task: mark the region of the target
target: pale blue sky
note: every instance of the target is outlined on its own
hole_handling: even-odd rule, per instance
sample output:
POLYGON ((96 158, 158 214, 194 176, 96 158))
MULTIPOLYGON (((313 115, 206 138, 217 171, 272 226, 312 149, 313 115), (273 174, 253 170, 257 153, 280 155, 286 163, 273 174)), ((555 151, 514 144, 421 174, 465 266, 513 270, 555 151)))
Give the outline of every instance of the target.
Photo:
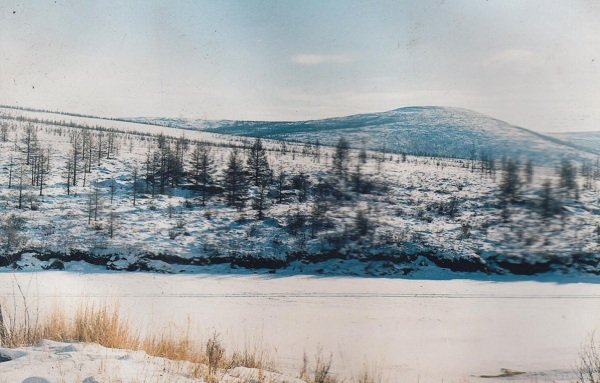
POLYGON ((596 1, 309 1, 53 1, 12 2, 4 0, 0 5, 0 103, 13 104, 113 116, 164 116, 221 119, 299 120, 384 110, 413 105, 444 105, 470 108, 535 130, 600 130, 600 7, 596 1))

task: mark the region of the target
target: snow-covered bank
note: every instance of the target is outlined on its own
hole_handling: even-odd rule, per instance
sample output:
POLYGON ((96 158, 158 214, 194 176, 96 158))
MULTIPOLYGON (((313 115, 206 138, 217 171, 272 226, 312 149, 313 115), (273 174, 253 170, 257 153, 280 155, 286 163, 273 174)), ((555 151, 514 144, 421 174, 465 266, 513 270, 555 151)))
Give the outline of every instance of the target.
POLYGON ((296 377, 304 350, 311 356, 320 345, 326 353, 333 352, 335 371, 355 375, 367 361, 380 366, 386 381, 430 382, 495 381, 475 376, 500 374, 501 367, 528 373, 511 378, 523 381, 573 381, 570 371, 575 364, 580 346, 588 334, 600 324, 600 283, 577 283, 574 278, 560 283, 525 281, 422 280, 294 277, 272 278, 254 276, 168 275, 129 273, 83 274, 64 272, 0 274, 0 297, 12 301, 15 277, 25 290, 30 302, 38 304, 43 312, 59 301, 72 309, 81 301, 119 302, 122 309, 141 330, 153 330, 165 328, 182 329, 192 325, 192 334, 203 340, 213 330, 219 331, 228 346, 259 342, 268 348, 282 371, 296 377))
POLYGON ((73 344, 48 341, 43 341, 40 345, 15 349, 6 349, 0 348, 0 354, 11 359, 0 364, 0 375, 8 382, 20 382, 29 379, 38 378, 37 382, 82 382, 89 383, 93 382, 116 381, 132 382, 137 381, 162 382, 195 382, 199 381, 183 375, 179 364, 160 358, 151 357, 142 352, 135 352, 105 348, 94 344, 73 344))
MULTIPOLYGON (((0 348, 0 358, 9 359, 3 363, 0 359, 0 381, 13 382, 57 383, 62 382, 81 382, 85 383, 104 382, 130 382, 169 383, 204 382, 202 378, 192 378, 187 371, 185 362, 176 362, 162 358, 152 357, 141 351, 132 351, 107 348, 94 344, 54 342, 46 340, 35 346, 12 349, 0 348)), ((224 373, 218 383, 245 383, 262 376, 265 381, 276 383, 305 383, 302 380, 276 373, 241 367, 236 367, 224 373)))

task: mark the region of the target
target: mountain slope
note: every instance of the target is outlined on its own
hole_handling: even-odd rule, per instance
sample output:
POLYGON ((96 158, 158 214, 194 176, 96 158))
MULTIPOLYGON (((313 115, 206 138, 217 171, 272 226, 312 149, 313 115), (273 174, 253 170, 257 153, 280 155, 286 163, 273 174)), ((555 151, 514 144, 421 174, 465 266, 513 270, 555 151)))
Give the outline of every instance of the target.
POLYGON ((552 136, 556 138, 569 143, 572 145, 597 154, 600 155, 600 131, 593 131, 589 132, 573 132, 553 133, 552 136))
MULTIPOLYGON (((371 276, 438 275, 447 271, 500 274, 581 273, 600 273, 598 234, 600 203, 596 192, 598 179, 577 177, 581 187, 575 197, 564 190, 550 189, 551 208, 542 203, 547 193, 546 180, 557 186, 561 183, 555 169, 534 165, 531 182, 524 184, 516 201, 508 206, 502 192, 503 173, 485 172, 483 168, 471 169, 468 161, 410 156, 404 162, 398 154, 379 162, 369 156, 363 164, 356 150, 348 153, 347 172, 341 175, 331 166, 335 148, 321 147, 320 156, 300 145, 290 144, 285 152, 278 141, 265 140, 266 158, 277 177, 268 177, 265 195, 255 184, 244 189, 243 201, 232 207, 227 194, 227 169, 233 148, 242 148, 242 167, 252 141, 235 136, 127 122, 41 112, 6 110, 0 108, 0 132, 7 135, 0 143, 0 200, 3 206, 0 221, 0 269, 26 269, 109 270, 228 273, 246 269, 293 274, 367 275, 371 276), (213 161, 212 184, 205 189, 195 183, 194 150, 205 148, 213 161), (46 167, 27 160, 28 147, 31 158, 46 159, 46 167), (180 136, 191 140, 189 147, 180 136), (25 137, 34 137, 28 146, 25 137)), ((560 144, 517 128, 502 136, 492 127, 467 132, 492 135, 496 143, 518 132, 530 140, 538 139, 547 147, 560 144)), ((335 140, 337 135, 323 129, 335 140)))
POLYGON ((543 135, 467 109, 429 106, 399 108, 388 112, 362 114, 328 119, 294 122, 220 121, 139 118, 131 120, 181 128, 210 131, 216 133, 270 138, 312 143, 318 139, 321 144, 332 145, 343 135, 353 147, 364 147, 377 150, 385 150, 390 152, 464 158, 470 158, 486 153, 494 156, 529 157, 540 163, 556 161, 565 156, 577 160, 590 157, 589 151, 556 138, 543 135))

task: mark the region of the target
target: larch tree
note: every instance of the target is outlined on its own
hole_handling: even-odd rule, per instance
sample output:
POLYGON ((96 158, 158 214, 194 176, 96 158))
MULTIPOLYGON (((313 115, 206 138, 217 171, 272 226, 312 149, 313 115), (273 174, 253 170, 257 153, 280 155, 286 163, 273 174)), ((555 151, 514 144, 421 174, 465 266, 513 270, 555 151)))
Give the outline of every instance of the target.
POLYGON ((572 165, 571 161, 567 159, 563 159, 560 164, 558 171, 559 176, 560 180, 560 186, 565 192, 570 194, 571 191, 576 190, 577 186, 576 177, 577 176, 575 167, 572 165))
POLYGON ((71 182, 72 172, 72 162, 71 158, 68 158, 66 162, 65 169, 65 180, 67 195, 70 195, 71 182))
POLYGON ((533 161, 530 159, 529 158, 525 164, 525 170, 524 168, 525 175, 525 179, 527 184, 531 184, 533 181, 534 172, 533 161))
POLYGON ((242 160, 237 148, 234 148, 231 152, 229 156, 223 178, 223 186, 225 190, 226 200, 227 205, 237 207, 239 211, 242 209, 245 203, 247 194, 247 177, 242 160))
POLYGON ((211 186, 214 184, 214 171, 215 173, 214 160, 210 149, 206 144, 197 142, 192 153, 192 177, 197 188, 201 190, 202 195, 201 200, 202 205, 204 207, 208 198, 211 186))
POLYGON ((257 213, 257 218, 260 220, 264 218, 264 212, 267 207, 267 194, 268 180, 263 177, 261 183, 257 187, 253 196, 252 201, 252 207, 257 213))
POLYGON ((39 160, 39 164, 37 168, 37 181, 39 188, 39 196, 43 196, 43 190, 47 177, 50 173, 50 150, 49 148, 45 150, 40 150, 39 160))
POLYGON ((366 164, 367 162, 367 153, 365 147, 363 146, 360 151, 359 154, 359 160, 361 164, 366 164))
POLYGON ((4 121, 0 125, 0 140, 3 142, 7 142, 8 140, 8 135, 9 127, 8 123, 4 121))
POLYGON ((506 162, 505 168, 500 186, 502 196, 506 201, 513 202, 516 200, 519 194, 522 184, 521 180, 519 176, 519 166, 517 161, 509 158, 506 162))
POLYGON ((132 188, 133 202, 133 206, 136 206, 137 197, 138 179, 138 167, 134 165, 132 175, 133 180, 132 181, 132 188))
POLYGON ((260 138, 257 138, 251 147, 247 159, 247 165, 252 183, 258 187, 262 185, 268 177, 269 179, 271 175, 271 170, 267 158, 267 154, 260 138))
POLYGON ((32 154, 33 154, 36 149, 38 141, 37 138, 37 132, 33 124, 30 123, 26 125, 24 130, 24 134, 21 141, 23 145, 23 149, 22 150, 25 155, 26 166, 30 164, 32 154))
POLYGON ((341 178, 345 178, 346 176, 348 166, 349 154, 349 144, 344 137, 340 137, 336 145, 333 160, 332 166, 335 174, 341 178))
POLYGON ((278 174, 276 178, 275 179, 275 185, 277 193, 277 203, 281 204, 283 201, 284 195, 284 191, 286 183, 287 175, 281 166, 280 165, 278 174))

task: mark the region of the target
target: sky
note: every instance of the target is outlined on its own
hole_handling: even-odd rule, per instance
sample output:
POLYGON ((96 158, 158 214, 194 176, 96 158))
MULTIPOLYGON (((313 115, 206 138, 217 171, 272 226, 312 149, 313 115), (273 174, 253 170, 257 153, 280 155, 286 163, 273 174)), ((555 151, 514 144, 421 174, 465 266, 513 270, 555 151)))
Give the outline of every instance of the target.
POLYGON ((233 1, 23 1, 1 0, 0 5, 0 103, 115 117, 152 116, 215 119, 279 120, 305 120, 387 110, 416 105, 437 105, 469 108, 540 132, 600 130, 600 1, 507 0, 489 1, 349 1, 263 1, 255 0, 233 1))

